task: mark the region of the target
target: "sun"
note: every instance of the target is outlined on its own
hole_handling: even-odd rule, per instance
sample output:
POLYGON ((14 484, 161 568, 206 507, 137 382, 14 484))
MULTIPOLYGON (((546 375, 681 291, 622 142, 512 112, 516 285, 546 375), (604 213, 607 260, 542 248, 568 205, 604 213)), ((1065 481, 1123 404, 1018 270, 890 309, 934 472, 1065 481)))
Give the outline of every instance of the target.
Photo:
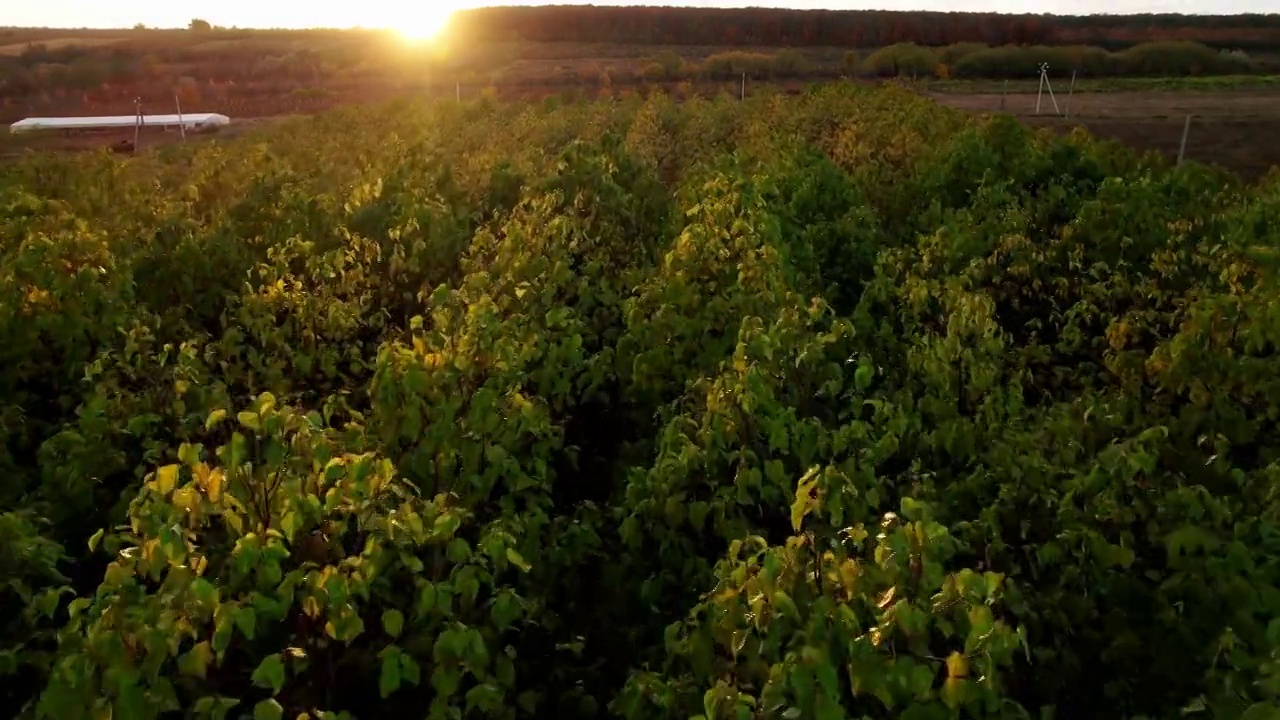
POLYGON ((453 9, 436 4, 425 4, 408 13, 398 16, 393 26, 394 30, 403 38, 412 42, 429 42, 439 37, 447 26, 453 14, 453 9))

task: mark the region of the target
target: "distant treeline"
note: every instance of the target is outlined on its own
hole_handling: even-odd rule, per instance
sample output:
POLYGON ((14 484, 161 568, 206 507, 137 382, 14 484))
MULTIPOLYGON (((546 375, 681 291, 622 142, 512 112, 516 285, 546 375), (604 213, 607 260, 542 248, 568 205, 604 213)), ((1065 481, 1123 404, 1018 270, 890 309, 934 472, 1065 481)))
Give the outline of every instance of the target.
POLYGON ((1217 49, 1280 50, 1280 14, 1220 16, 1161 14, 1118 16, 1069 16, 926 12, 644 7, 542 6, 538 7, 493 7, 462 11, 455 16, 451 35, 478 41, 519 40, 541 42, 695 45, 880 47, 908 42, 937 47, 962 43, 993 45, 1090 45, 1113 51, 1147 41, 1193 40, 1217 49))

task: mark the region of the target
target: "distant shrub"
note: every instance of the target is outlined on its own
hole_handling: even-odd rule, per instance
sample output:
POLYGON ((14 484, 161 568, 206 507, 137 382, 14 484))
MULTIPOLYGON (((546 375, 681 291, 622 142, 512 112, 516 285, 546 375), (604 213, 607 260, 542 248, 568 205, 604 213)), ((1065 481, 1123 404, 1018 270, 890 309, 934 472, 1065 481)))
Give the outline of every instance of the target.
POLYGON ((951 66, 961 59, 975 53, 986 50, 990 47, 984 43, 972 42, 964 42, 950 45, 939 48, 935 51, 940 62, 945 64, 951 66))
POLYGON ((642 79, 649 81, 661 81, 668 77, 666 68, 660 62, 649 62, 642 67, 639 74, 642 79))
POLYGON ((1048 63, 1052 73, 1077 72, 1096 77, 1121 75, 1136 76, 1182 76, 1249 73, 1258 69, 1255 63, 1241 52, 1220 52, 1199 43, 1178 41, 1144 43, 1115 54, 1094 46, 1017 46, 1009 45, 978 49, 950 46, 939 51, 940 58, 954 58, 949 64, 952 76, 972 78, 1015 78, 1036 77, 1041 63, 1048 63))
POLYGON ((932 49, 911 43, 900 43, 877 50, 867 57, 863 65, 869 74, 882 77, 905 77, 928 76, 934 75, 939 59, 932 49))
POLYGON ((662 67, 666 77, 671 78, 677 78, 684 74, 686 63, 683 57, 670 50, 666 50, 659 53, 654 57, 653 61, 662 67))
POLYGON ((772 74, 773 66, 773 56, 765 53, 754 53, 738 51, 729 51, 711 55, 705 59, 701 66, 701 73, 707 77, 721 79, 738 76, 745 73, 754 77, 768 76, 772 74))
POLYGON ((1220 52, 1197 42, 1175 41, 1143 43, 1116 54, 1117 68, 1121 74, 1139 76, 1191 76, 1211 74, 1226 74, 1247 73, 1256 69, 1247 56, 1240 52, 1220 52))
POLYGON ((952 66, 953 75, 957 77, 1013 78, 1038 76, 1040 64, 1047 63, 1052 71, 1077 71, 1091 75, 1100 76, 1113 74, 1114 60, 1111 54, 1099 48, 1088 46, 1011 46, 1007 45, 970 52, 959 58, 952 66))
POLYGON ((799 50, 787 49, 774 54, 772 61, 772 74, 779 77, 784 77, 802 75, 810 69, 810 64, 808 60, 799 50))

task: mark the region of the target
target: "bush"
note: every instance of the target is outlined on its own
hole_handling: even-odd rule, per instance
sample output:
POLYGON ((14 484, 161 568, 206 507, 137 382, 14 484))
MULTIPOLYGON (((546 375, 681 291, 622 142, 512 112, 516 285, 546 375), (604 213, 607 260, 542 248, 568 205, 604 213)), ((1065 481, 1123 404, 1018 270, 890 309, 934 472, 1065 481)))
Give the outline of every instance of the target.
POLYGON ((1053 75, 1075 71, 1093 76, 1110 76, 1113 63, 1111 55, 1104 50, 1087 46, 1000 46, 969 52, 958 59, 952 69, 955 77, 984 78, 1015 78, 1038 77, 1040 64, 1047 62, 1053 75))
POLYGON ((877 50, 865 59, 863 66, 869 74, 882 77, 912 77, 933 76, 938 65, 938 57, 931 49, 911 43, 901 43, 877 50))
POLYGON ((744 73, 752 77, 768 77, 774 70, 774 57, 768 54, 737 51, 729 51, 710 55, 701 63, 700 70, 705 77, 713 79, 728 79, 738 77, 744 73))
POLYGON ((1256 68, 1243 52, 1221 52, 1195 42, 1155 42, 1140 44, 1116 54, 1116 67, 1121 74, 1136 76, 1188 76, 1249 73, 1256 68))
POLYGON ((984 43, 970 42, 958 43, 939 48, 936 52, 940 61, 950 66, 954 64, 963 58, 975 53, 986 50, 990 47, 984 43))

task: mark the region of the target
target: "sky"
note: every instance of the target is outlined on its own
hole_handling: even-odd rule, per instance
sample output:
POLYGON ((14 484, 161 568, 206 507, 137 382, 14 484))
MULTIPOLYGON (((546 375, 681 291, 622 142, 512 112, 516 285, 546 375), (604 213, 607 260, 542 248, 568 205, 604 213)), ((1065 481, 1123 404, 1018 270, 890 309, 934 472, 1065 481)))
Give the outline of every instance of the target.
MULTIPOLYGON (((95 27, 131 27, 139 22, 154 27, 184 27, 192 17, 200 17, 216 25, 246 27, 385 27, 423 33, 438 25, 449 9, 483 4, 547 4, 543 2, 454 0, 220 0, 206 4, 175 2, 171 0, 132 0, 128 2, 104 2, 100 0, 0 0, 0 26, 95 27)), ((594 5, 623 5, 654 4, 717 7, 752 5, 795 8, 926 10, 1071 14, 1169 12, 1226 14, 1280 11, 1280 3, 1275 0, 871 0, 867 2, 825 2, 810 0, 696 0, 690 3, 674 0, 592 0, 594 5)), ((554 4, 589 4, 560 0, 554 4)))

